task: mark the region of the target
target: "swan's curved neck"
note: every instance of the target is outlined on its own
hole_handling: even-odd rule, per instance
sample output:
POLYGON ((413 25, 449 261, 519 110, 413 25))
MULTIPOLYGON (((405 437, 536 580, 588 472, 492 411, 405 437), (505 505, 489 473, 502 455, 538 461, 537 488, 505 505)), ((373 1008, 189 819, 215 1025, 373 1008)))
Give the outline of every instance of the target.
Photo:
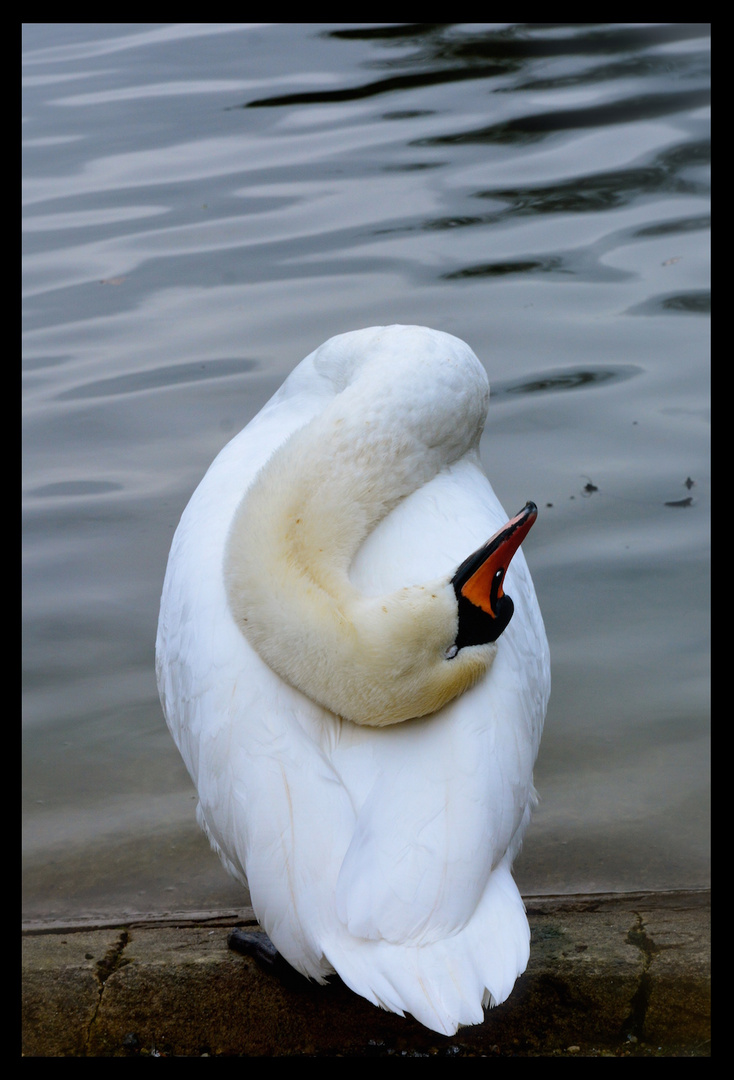
POLYGON ((495 644, 450 652, 458 627, 458 603, 447 572, 447 578, 375 598, 363 597, 349 580, 349 568, 357 550, 372 529, 401 500, 471 448, 481 432, 486 402, 476 395, 468 417, 466 408, 457 429, 456 403, 444 403, 445 417, 432 415, 428 431, 424 409, 406 410, 404 401, 397 402, 394 378, 391 393, 367 393, 364 384, 347 387, 321 414, 290 437, 263 468, 239 506, 228 539, 225 570, 230 609, 245 636, 274 671, 313 700, 346 719, 362 724, 385 725, 433 712, 474 683, 486 671, 496 652, 495 644))

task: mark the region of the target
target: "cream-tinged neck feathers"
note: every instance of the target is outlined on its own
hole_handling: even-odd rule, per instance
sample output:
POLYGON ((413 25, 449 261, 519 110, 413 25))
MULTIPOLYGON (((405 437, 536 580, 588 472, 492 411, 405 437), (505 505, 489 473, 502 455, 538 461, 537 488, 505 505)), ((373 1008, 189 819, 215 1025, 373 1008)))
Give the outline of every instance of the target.
POLYGON ((488 392, 486 374, 470 348, 454 337, 411 327, 378 328, 365 343, 365 332, 333 338, 306 360, 336 391, 319 415, 289 437, 271 457, 242 499, 229 534, 224 566, 231 613, 249 642, 275 672, 318 704, 354 723, 381 726, 432 713, 473 685, 491 665, 498 646, 486 643, 455 651, 459 611, 451 577, 456 567, 446 566, 446 577, 379 597, 364 597, 349 581, 349 567, 362 542, 398 502, 477 446, 486 415, 488 392), (351 338, 359 338, 359 350, 349 348, 351 338))

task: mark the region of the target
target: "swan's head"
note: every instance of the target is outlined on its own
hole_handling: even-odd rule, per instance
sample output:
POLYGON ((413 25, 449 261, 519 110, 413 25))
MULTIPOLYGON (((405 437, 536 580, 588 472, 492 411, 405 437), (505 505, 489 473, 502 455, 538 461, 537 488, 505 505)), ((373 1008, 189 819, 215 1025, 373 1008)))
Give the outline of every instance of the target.
POLYGON ((273 595, 267 587, 268 574, 260 574, 242 559, 231 559, 227 583, 232 611, 246 637, 271 668, 312 700, 344 719, 367 726, 384 726, 431 714, 473 686, 490 668, 497 653, 497 641, 511 620, 514 604, 502 587, 509 564, 537 517, 537 507, 530 503, 457 568, 453 575, 427 585, 407 587, 385 596, 366 597, 355 590, 344 590, 337 596, 319 587, 311 576, 293 575, 285 605, 283 594, 273 595))
POLYGON ((517 550, 538 516, 535 504, 529 503, 460 566, 451 577, 429 585, 407 587, 388 596, 359 600, 355 605, 353 623, 359 626, 360 642, 349 671, 343 668, 330 688, 332 702, 339 696, 341 707, 333 711, 358 723, 381 726, 433 713, 474 685, 490 669, 497 652, 497 641, 513 617, 513 600, 503 592, 504 576, 517 550))

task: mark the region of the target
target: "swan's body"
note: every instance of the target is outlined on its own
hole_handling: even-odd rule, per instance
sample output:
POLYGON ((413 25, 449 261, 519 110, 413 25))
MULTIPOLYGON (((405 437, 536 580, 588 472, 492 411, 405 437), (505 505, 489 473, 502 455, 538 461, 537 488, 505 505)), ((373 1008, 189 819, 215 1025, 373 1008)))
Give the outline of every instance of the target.
POLYGON ((487 375, 467 345, 448 335, 418 327, 378 327, 333 338, 303 361, 260 413, 217 457, 191 499, 173 541, 162 599, 157 646, 158 684, 168 724, 199 793, 199 819, 228 869, 249 887, 254 911, 279 952, 301 973, 321 981, 334 971, 363 997, 445 1034, 483 1019, 483 1004, 503 1002, 528 961, 529 929, 511 869, 534 803, 532 777, 549 691, 549 649, 523 553, 517 552, 505 579, 516 613, 498 641, 456 648, 457 618, 452 572, 507 521, 479 463, 478 446, 488 402, 487 375))

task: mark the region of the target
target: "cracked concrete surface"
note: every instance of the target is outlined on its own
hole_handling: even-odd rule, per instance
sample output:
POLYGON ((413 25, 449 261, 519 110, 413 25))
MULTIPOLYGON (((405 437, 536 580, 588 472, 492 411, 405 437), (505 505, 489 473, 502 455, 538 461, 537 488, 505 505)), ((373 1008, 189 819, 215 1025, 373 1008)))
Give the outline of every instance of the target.
MULTIPOLYGON (((94 1026, 101 1004, 106 981, 115 971, 131 961, 123 955, 124 950, 130 939, 130 934, 128 930, 122 930, 117 939, 107 950, 102 958, 96 962, 96 973, 99 985, 98 1002, 87 1031, 86 1046, 88 1047, 90 1043, 94 1026)), ((93 959, 93 954, 85 954, 85 959, 93 959)))
POLYGON ((489 1012, 485 1023, 444 1040, 413 1021, 382 1012, 351 993, 338 981, 326 988, 279 982, 260 971, 253 961, 227 949, 226 937, 232 925, 253 923, 251 912, 153 921, 142 918, 111 927, 29 926, 23 938, 23 1053, 27 1056, 335 1056, 480 1056, 634 1055, 709 1056, 710 1028, 709 893, 671 893, 528 899, 527 904, 533 939, 530 964, 507 1003, 489 1012))
MULTIPOLYGON (((643 956, 643 967, 637 988, 630 1002, 630 1011, 623 1025, 622 1032, 637 1038, 644 1037, 646 1016, 654 984, 652 966, 655 957, 661 948, 646 934, 646 925, 641 915, 637 913, 634 925, 630 929, 627 936, 629 943, 638 948, 643 956)), ((680 945, 662 946, 662 948, 676 948, 680 945)))

